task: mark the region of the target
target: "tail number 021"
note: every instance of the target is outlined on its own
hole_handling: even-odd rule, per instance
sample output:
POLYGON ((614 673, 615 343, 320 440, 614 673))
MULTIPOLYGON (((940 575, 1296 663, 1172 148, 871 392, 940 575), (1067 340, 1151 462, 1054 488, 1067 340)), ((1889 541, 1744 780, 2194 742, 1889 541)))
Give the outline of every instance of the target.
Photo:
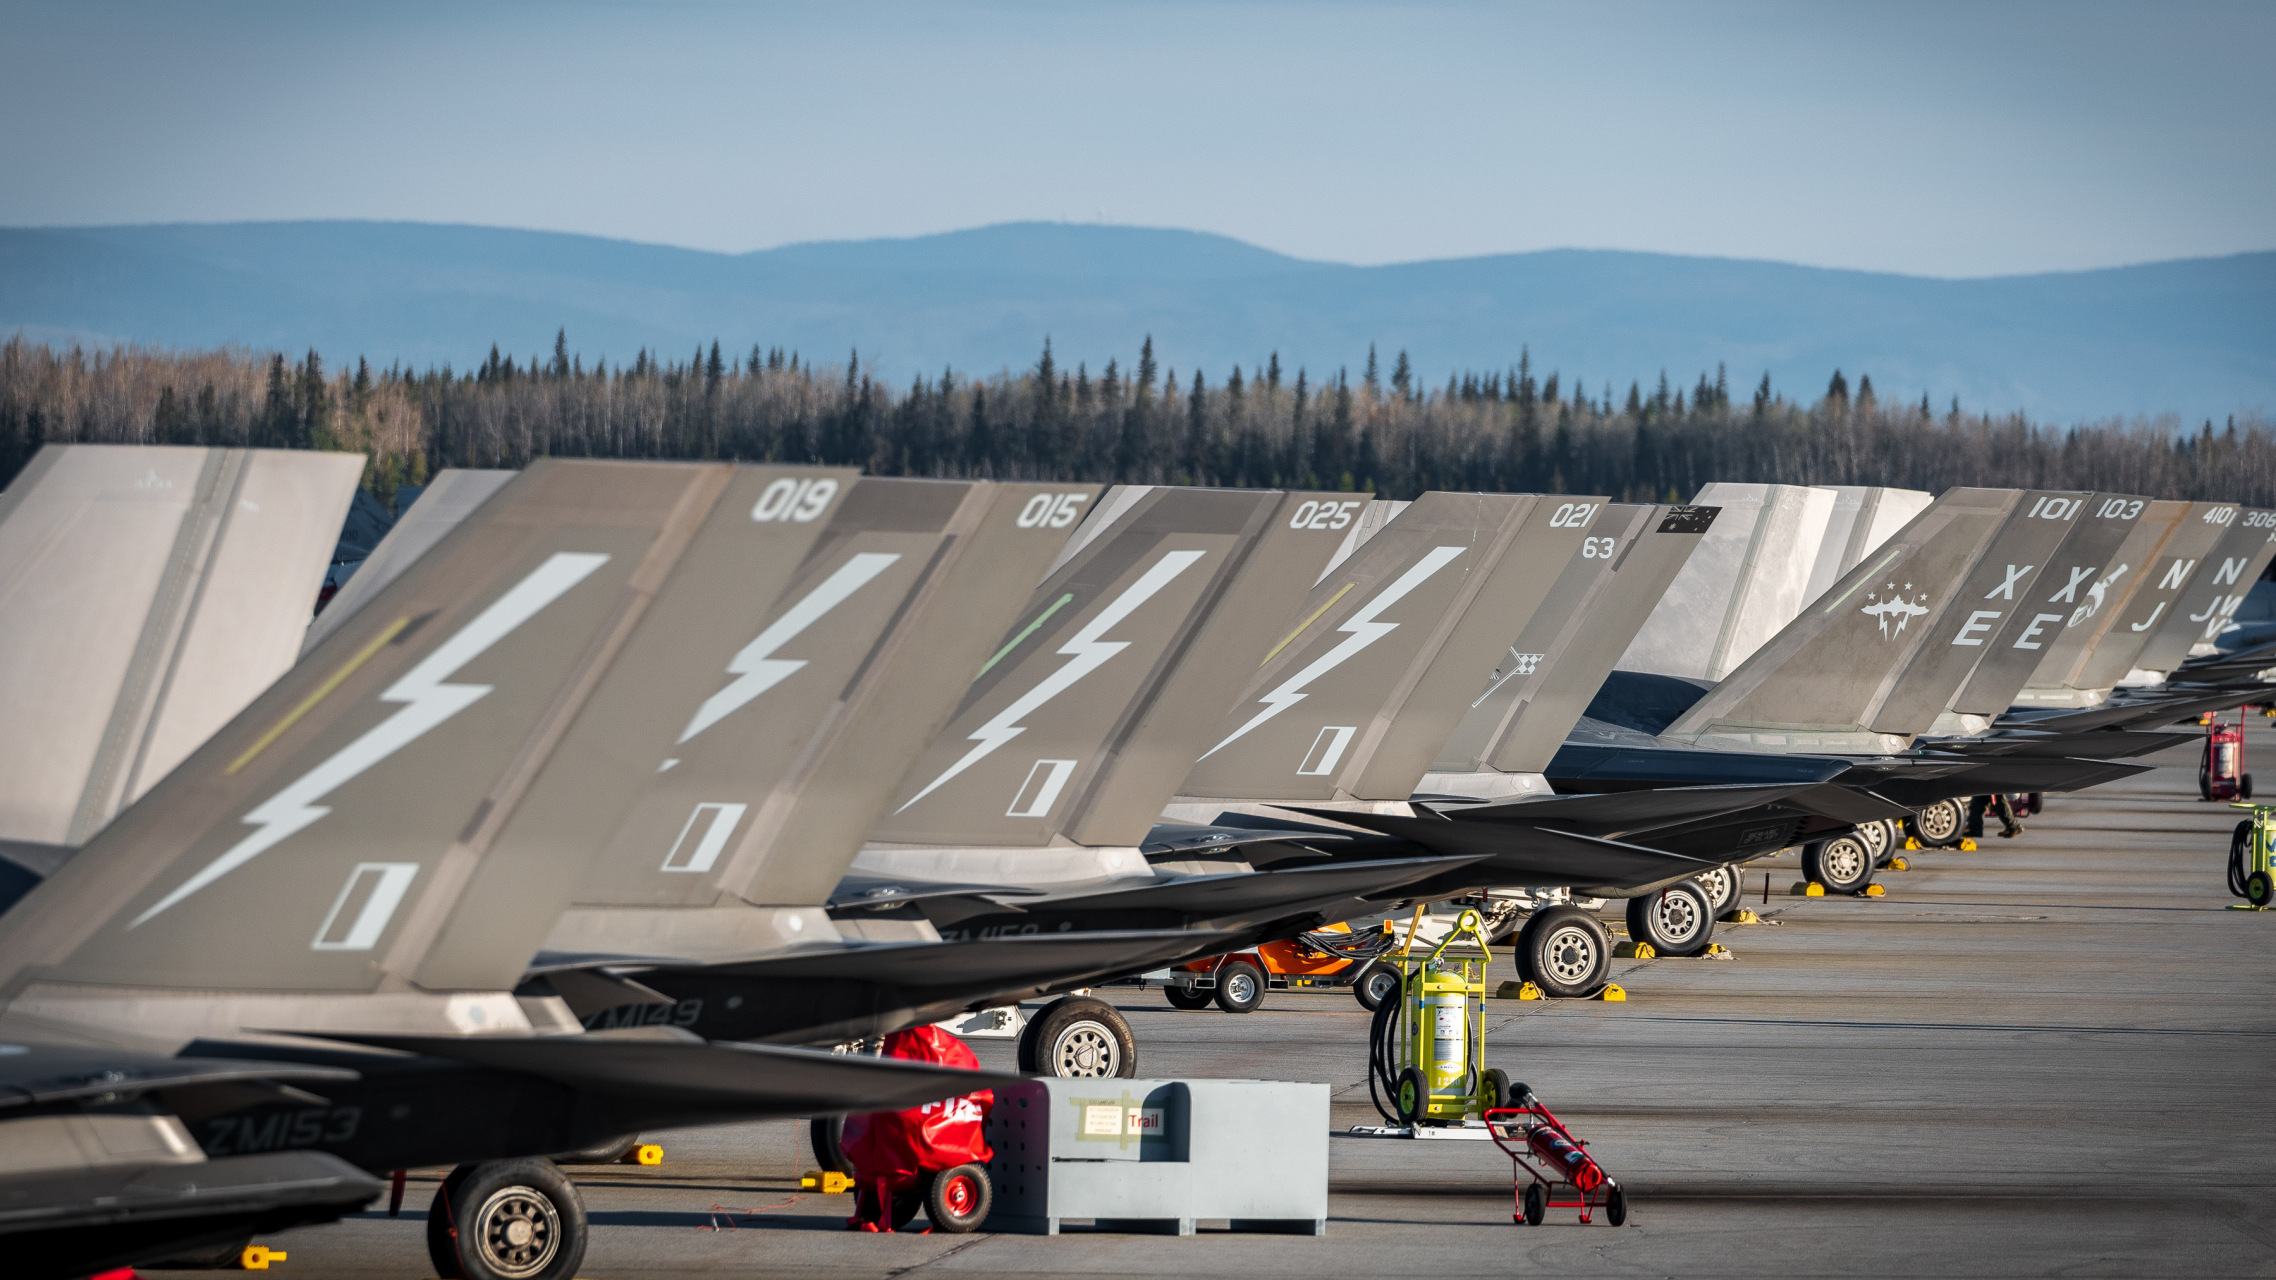
POLYGON ((820 516, 838 492, 839 482, 833 478, 797 480, 785 476, 769 484, 752 510, 751 517, 754 522, 788 521, 807 524, 820 516))
POLYGON ((1579 504, 1567 503, 1561 505, 1553 514, 1549 524, 1552 528, 1579 528, 1586 527, 1600 504, 1590 503, 1579 504))
POLYGON ((1019 529, 1045 528, 1062 529, 1074 523, 1089 495, 1081 493, 1039 493, 1030 498, 1023 507, 1015 522, 1019 529))
POLYGON ((1350 525, 1354 512, 1362 505, 1364 500, 1340 501, 1319 501, 1307 500, 1297 507, 1288 525, 1292 529, 1342 530, 1350 525))

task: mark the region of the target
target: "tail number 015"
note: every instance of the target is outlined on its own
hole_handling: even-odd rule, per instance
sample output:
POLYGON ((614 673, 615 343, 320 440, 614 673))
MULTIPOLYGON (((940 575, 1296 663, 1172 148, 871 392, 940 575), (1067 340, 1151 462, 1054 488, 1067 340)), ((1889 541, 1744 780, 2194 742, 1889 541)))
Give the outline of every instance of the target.
POLYGON ((1081 493, 1039 493, 1030 498, 1023 507, 1015 522, 1019 529, 1045 528, 1062 529, 1074 523, 1089 495, 1081 493))

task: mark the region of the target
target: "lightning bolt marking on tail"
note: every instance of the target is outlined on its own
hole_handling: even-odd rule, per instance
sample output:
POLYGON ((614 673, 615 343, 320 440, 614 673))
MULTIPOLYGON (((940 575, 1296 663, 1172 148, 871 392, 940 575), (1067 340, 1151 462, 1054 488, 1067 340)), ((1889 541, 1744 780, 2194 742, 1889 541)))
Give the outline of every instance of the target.
POLYGON ((850 559, 735 654, 725 670, 738 678, 708 698, 698 709, 677 741, 683 744, 807 665, 807 659, 773 659, 773 654, 901 558, 898 553, 860 553, 850 559))
POLYGON ((967 736, 976 746, 894 811, 900 813, 1027 730, 1020 721, 1128 647, 1128 641, 1104 641, 1099 638, 1204 556, 1201 550, 1170 551, 1055 652, 1072 659, 967 736))
POLYGON ((1460 546, 1439 546, 1429 552, 1390 585, 1335 629, 1349 637, 1258 700, 1266 707, 1199 759, 1206 759, 1308 696, 1304 691, 1308 685, 1399 627, 1400 623, 1379 623, 1375 619, 1467 549, 1460 546))
POLYGON ((379 695, 379 701, 404 704, 400 709, 246 814, 242 821, 257 828, 130 922, 128 929, 141 925, 328 815, 332 810, 316 802, 487 695, 494 686, 448 682, 451 676, 607 562, 606 553, 557 553, 515 585, 379 695))

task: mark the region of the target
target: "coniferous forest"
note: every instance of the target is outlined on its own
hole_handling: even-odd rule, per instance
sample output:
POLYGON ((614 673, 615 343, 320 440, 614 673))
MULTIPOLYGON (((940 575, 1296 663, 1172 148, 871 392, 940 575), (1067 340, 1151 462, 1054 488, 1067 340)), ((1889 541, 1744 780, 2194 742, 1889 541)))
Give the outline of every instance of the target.
POLYGON ((890 386, 871 376, 854 352, 843 364, 820 364, 775 346, 728 354, 717 342, 678 361, 642 352, 629 364, 586 363, 559 334, 551 353, 520 361, 495 352, 474 370, 326 367, 313 351, 299 359, 244 350, 56 349, 17 337, 0 346, 0 486, 46 442, 148 443, 351 450, 367 454, 366 486, 384 503, 443 467, 518 467, 538 456, 762 460, 851 464, 881 475, 1018 478, 1343 489, 1405 499, 1429 489, 1600 493, 1626 500, 1684 500, 1708 480, 1892 485, 1938 492, 1954 484, 2083 489, 2276 505, 2276 429, 2259 417, 2190 429, 2172 420, 2058 425, 1877 396, 1868 373, 1832 372, 1827 386, 1806 400, 1768 382, 1732 387, 1726 370, 1589 388, 1534 368, 1523 351, 1507 368, 1464 371, 1425 385, 1405 351, 1330 372, 1283 368, 1277 357, 1221 371, 1165 367, 1145 340, 1130 361, 1064 368, 1046 345, 1032 367, 978 378, 952 370, 890 386))

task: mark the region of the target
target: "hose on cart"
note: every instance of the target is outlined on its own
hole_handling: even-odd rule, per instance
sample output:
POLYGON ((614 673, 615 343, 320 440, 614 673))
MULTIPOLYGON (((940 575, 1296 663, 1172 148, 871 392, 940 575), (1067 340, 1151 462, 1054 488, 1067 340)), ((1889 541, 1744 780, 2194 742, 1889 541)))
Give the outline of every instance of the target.
POLYGON ((1371 1101, 1387 1124, 1397 1125, 1404 1122, 1395 1110, 1397 1074, 1395 1024, 1405 1003, 1403 991, 1399 998, 1383 1000, 1374 1011, 1369 1032, 1368 1061, 1368 1080, 1371 1101))
POLYGON ((2232 834, 2227 867, 2227 881, 2229 892, 2235 897, 2248 898, 2247 883, 2250 874, 2252 818, 2238 822, 2232 834))
POLYGON ((1361 961, 1377 957, 1389 951, 1397 940, 1388 930, 1375 930, 1366 932, 1344 932, 1318 931, 1301 934, 1294 941, 1312 950, 1348 959, 1361 961))

